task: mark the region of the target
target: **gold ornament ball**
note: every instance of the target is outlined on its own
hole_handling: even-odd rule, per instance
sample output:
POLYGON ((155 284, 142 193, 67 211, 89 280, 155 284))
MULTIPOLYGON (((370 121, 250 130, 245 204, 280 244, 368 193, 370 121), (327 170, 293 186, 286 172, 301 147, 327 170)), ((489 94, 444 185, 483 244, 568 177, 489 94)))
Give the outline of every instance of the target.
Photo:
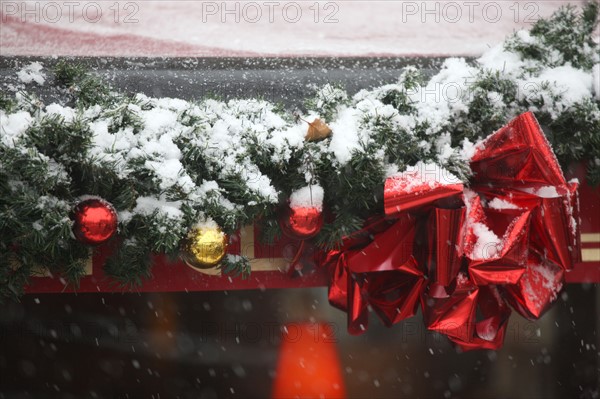
POLYGON ((198 227, 192 229, 188 234, 183 246, 182 257, 187 263, 194 267, 203 268, 210 268, 216 266, 226 254, 228 239, 227 235, 222 232, 218 227, 198 227))

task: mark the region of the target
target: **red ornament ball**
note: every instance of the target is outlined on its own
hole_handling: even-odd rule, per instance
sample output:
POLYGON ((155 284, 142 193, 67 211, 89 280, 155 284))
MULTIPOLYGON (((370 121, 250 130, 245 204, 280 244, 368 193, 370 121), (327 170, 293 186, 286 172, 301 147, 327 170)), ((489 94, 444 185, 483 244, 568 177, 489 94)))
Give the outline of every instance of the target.
POLYGON ((320 232, 323 222, 323 214, 321 209, 316 207, 296 207, 294 208, 288 207, 280 219, 280 225, 284 233, 289 237, 296 239, 308 239, 313 237, 320 232))
POLYGON ((98 245, 105 242, 111 238, 117 230, 118 220, 117 214, 114 208, 107 202, 100 199, 88 199, 81 202, 74 208, 73 215, 74 224, 73 231, 76 237, 79 241, 89 245, 98 245))

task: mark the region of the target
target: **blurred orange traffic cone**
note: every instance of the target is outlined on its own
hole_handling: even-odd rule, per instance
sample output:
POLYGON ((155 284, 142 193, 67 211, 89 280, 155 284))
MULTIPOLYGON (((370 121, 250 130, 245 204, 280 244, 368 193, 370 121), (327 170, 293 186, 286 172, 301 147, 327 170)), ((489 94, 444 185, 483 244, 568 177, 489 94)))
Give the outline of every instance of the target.
POLYGON ((345 398, 345 389, 339 361, 335 344, 336 340, 330 325, 325 323, 291 323, 284 328, 276 375, 273 388, 273 398, 345 398))

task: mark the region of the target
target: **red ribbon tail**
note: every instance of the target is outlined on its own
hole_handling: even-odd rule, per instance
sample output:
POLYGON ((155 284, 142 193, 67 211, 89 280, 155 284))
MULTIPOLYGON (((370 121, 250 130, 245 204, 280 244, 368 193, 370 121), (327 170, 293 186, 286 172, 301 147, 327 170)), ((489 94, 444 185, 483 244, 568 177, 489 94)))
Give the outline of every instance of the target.
POLYGON ((302 240, 294 257, 290 263, 290 265, 287 272, 288 276, 292 277, 296 270, 301 270, 302 265, 300 261, 302 255, 304 250, 305 242, 306 241, 302 240), (297 268, 297 265, 300 265, 300 268, 297 268))

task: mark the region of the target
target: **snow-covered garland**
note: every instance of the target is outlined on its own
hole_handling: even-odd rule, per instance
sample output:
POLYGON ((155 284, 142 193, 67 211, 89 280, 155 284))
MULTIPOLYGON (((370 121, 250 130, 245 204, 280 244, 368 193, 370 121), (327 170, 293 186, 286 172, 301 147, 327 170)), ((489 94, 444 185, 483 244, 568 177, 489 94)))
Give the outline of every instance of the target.
MULTIPOLYGON (((198 222, 217 223, 227 234, 260 218, 266 241, 278 235, 277 209, 297 191, 312 185, 310 192, 324 195, 323 204, 333 216, 314 240, 323 247, 335 246, 343 236, 359 229, 366 217, 382 213, 382 197, 385 178, 421 161, 438 165, 467 183, 470 175, 468 164, 475 143, 524 111, 533 111, 545 129, 563 166, 580 159, 588 163, 590 181, 600 182, 600 51, 593 39, 599 4, 594 1, 581 10, 565 6, 548 20, 539 20, 531 31, 519 31, 472 62, 458 57, 447 59, 439 72, 428 80, 415 68, 407 68, 395 83, 351 95, 329 83, 309 101, 304 116, 293 115, 269 102, 256 99, 221 101, 210 99, 193 102, 168 98, 151 98, 141 94, 129 96, 112 91, 103 81, 67 61, 49 73, 37 62, 20 69, 14 97, 0 91, 0 297, 19 295, 33 270, 40 262, 76 284, 89 253, 85 245, 73 239, 70 212, 83 195, 96 195, 112 203, 118 212, 121 247, 105 267, 106 273, 125 285, 149 276, 151 251, 177 255, 182 237, 198 222), (334 131, 330 138, 314 142, 305 141, 307 123, 319 117, 334 131), (47 104, 23 88, 49 83, 66 102, 47 104)), ((248 261, 241 257, 227 257, 226 270, 241 270, 248 261)))

